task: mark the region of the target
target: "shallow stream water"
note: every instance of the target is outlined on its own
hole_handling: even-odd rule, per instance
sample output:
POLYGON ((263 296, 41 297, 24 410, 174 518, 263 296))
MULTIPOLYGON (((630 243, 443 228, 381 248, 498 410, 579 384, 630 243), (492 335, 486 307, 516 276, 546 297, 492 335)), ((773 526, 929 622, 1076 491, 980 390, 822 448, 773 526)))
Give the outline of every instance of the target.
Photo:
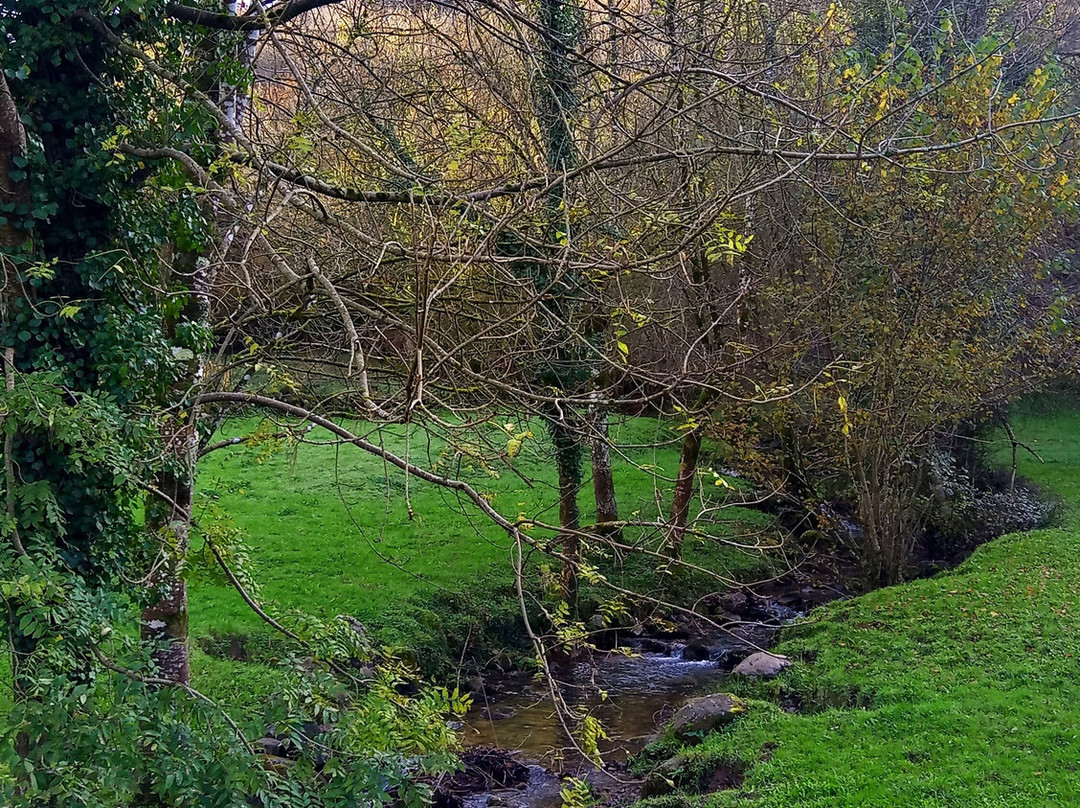
POLYGON ((598 718, 610 739, 598 745, 606 767, 599 771, 569 744, 549 694, 547 684, 526 673, 516 673, 486 679, 461 732, 466 746, 491 746, 510 750, 530 765, 530 781, 521 788, 474 795, 465 802, 467 808, 550 808, 561 804, 559 775, 585 776, 598 789, 617 791, 630 787, 624 765, 629 757, 643 749, 666 721, 689 698, 719 691, 733 663, 755 650, 770 647, 781 624, 803 615, 809 608, 845 595, 841 586, 823 586, 775 586, 769 596, 756 598, 759 622, 744 622, 734 631, 695 637, 693 651, 707 650, 709 658, 700 662, 682 658, 685 644, 646 638, 624 641, 632 654, 610 653, 597 657, 592 664, 558 667, 553 672, 564 700, 579 714, 588 713, 598 718))
MULTIPOLYGON (((726 674, 715 661, 684 661, 681 657, 682 646, 674 645, 671 654, 645 652, 631 657, 611 653, 587 668, 583 665, 557 673, 567 703, 578 710, 587 710, 599 720, 612 740, 600 744, 605 760, 625 762, 627 755, 641 750, 665 718, 688 698, 714 691, 726 674)), ((467 745, 491 745, 521 752, 524 758, 540 761, 556 769, 563 768, 577 760, 576 752, 566 746, 564 734, 545 685, 523 674, 502 681, 497 696, 487 701, 481 693, 476 699, 476 708, 467 717, 462 737, 467 745)))
MULTIPOLYGON (((736 638, 708 641, 712 659, 692 662, 682 659, 683 644, 671 643, 665 651, 635 651, 632 656, 610 653, 590 664, 564 668, 555 672, 567 703, 579 712, 587 711, 601 722, 610 739, 599 744, 605 767, 599 770, 568 744, 545 684, 526 674, 510 674, 498 682, 490 698, 478 694, 461 733, 466 746, 495 746, 513 751, 530 763, 530 781, 522 787, 477 794, 466 799, 465 808, 554 808, 561 805, 561 775, 582 776, 600 791, 628 789, 633 794, 635 787, 623 767, 629 756, 641 750, 676 709, 689 698, 717 691, 728 672, 716 661, 727 651, 747 646, 736 638)), ((753 644, 764 644, 759 632, 753 644)))

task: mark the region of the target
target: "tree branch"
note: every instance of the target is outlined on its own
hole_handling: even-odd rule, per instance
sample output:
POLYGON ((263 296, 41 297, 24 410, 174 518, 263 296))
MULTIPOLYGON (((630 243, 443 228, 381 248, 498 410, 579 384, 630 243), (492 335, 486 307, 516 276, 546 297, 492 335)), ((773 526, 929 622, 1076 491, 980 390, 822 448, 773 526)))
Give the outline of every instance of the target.
POLYGON ((170 2, 166 7, 167 15, 177 20, 215 29, 238 32, 246 32, 265 29, 273 25, 284 23, 311 10, 337 3, 342 0, 294 0, 272 10, 261 10, 256 6, 246 13, 240 16, 214 12, 170 2))

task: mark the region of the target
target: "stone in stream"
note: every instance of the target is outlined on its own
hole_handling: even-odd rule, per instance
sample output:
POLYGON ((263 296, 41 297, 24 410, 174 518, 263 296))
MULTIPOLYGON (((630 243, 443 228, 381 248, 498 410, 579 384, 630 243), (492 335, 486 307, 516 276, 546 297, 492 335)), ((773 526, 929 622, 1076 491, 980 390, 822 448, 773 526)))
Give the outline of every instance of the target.
POLYGON ((740 675, 757 678, 771 678, 780 674, 786 668, 793 664, 787 657, 765 652, 758 652, 749 656, 736 666, 732 672, 736 675, 740 675))
POLYGON ((739 590, 735 590, 722 595, 717 600, 717 605, 722 612, 729 613, 740 616, 747 612, 750 607, 750 603, 747 594, 739 590))
POLYGON ((651 653, 662 654, 670 656, 672 649, 670 644, 661 640, 653 638, 644 638, 637 642, 637 648, 642 653, 651 653))
POLYGON ((689 662, 696 662, 707 661, 711 659, 712 653, 708 646, 701 643, 689 643, 682 649, 681 656, 682 660, 689 662))
POLYGON ((729 693, 721 693, 701 697, 690 700, 675 713, 670 725, 670 729, 677 741, 688 742, 699 739, 702 735, 726 726, 747 712, 748 707, 743 700, 729 693))
POLYGON ((268 756, 277 757, 285 757, 286 753, 286 749, 285 745, 280 739, 267 736, 256 740, 253 744, 257 752, 268 756))

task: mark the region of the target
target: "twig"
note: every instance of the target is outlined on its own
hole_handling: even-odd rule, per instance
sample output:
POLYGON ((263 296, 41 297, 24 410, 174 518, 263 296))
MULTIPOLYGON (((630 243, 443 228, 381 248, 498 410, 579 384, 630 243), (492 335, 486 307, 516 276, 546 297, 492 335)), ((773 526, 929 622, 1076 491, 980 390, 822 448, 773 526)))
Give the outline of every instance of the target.
MULTIPOLYGON (((22 543, 15 511, 15 488, 16 482, 14 466, 12 457, 13 449, 13 436, 11 432, 5 430, 4 443, 4 464, 7 514, 11 522, 11 542, 17 556, 27 556, 26 551, 22 543)), ((5 387, 10 394, 14 389, 15 376, 14 359, 14 350, 11 346, 4 349, 5 387)), ((0 416, 0 428, 2 428, 7 417, 7 412, 0 416)))

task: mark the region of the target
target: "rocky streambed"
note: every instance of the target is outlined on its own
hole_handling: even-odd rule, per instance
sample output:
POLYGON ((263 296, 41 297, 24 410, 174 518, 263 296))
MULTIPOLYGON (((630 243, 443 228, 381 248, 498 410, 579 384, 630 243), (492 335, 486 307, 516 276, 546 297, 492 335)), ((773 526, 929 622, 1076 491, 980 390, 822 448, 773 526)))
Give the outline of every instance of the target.
POLYGON ((474 705, 462 729, 466 771, 441 786, 440 808, 547 808, 560 805, 563 778, 574 776, 587 780, 610 804, 628 802, 640 795, 642 783, 626 773, 627 757, 641 751, 683 704, 692 698, 717 692, 736 667, 753 674, 757 665, 771 666, 769 658, 751 657, 772 644, 781 626, 821 604, 847 595, 842 583, 810 584, 804 581, 781 581, 746 592, 731 592, 704 605, 725 630, 688 620, 678 631, 625 630, 609 639, 616 650, 599 654, 586 663, 556 665, 552 670, 566 704, 600 719, 609 738, 598 744, 605 763, 600 770, 569 745, 546 684, 526 672, 484 676, 474 683, 474 705))

